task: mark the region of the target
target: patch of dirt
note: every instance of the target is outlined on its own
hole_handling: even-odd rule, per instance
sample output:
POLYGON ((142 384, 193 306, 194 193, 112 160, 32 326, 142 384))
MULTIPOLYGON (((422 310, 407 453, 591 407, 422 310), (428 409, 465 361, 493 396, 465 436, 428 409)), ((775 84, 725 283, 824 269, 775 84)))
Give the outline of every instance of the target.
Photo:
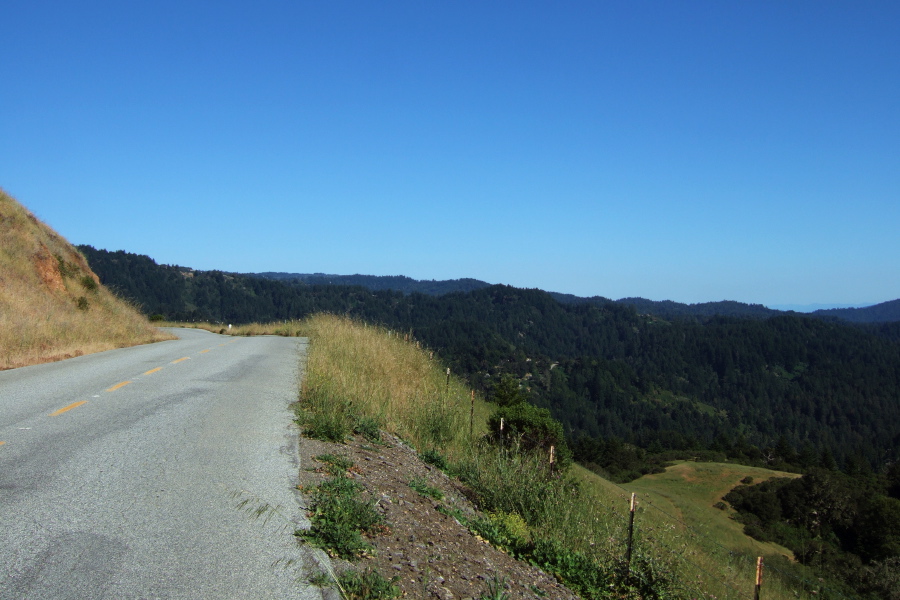
POLYGON ((389 529, 385 534, 367 539, 376 549, 373 556, 363 558, 353 563, 332 559, 336 569, 373 567, 386 578, 398 577, 396 583, 405 598, 429 600, 459 600, 489 597, 489 584, 504 580, 508 599, 537 599, 573 600, 579 597, 557 582, 555 578, 528 564, 516 560, 477 537, 455 519, 436 510, 441 506, 475 517, 477 511, 465 497, 460 483, 420 460, 414 450, 394 436, 384 435, 382 444, 374 444, 358 436, 346 444, 335 444, 304 438, 300 439, 300 490, 310 490, 330 476, 321 471, 322 464, 314 458, 325 453, 347 457, 355 464, 348 475, 361 483, 370 495, 377 500, 377 508, 384 516, 389 529), (414 479, 426 480, 428 486, 439 489, 445 497, 440 501, 421 496, 408 485, 414 479))
POLYGON ((41 243, 39 250, 34 254, 33 258, 36 270, 41 280, 53 291, 65 291, 65 286, 62 275, 59 270, 58 262, 45 245, 41 243))

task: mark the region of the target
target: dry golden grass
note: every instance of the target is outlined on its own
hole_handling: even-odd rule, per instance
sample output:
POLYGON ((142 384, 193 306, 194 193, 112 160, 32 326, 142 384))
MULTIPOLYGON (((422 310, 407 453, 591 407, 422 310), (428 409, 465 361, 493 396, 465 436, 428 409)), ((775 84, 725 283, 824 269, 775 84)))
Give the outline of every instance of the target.
POLYGON ((58 360, 110 349, 173 338, 150 324, 139 312, 104 288, 79 252, 49 227, 40 221, 12 197, 0 189, 0 370, 58 360))
POLYGON ((368 418, 373 420, 382 428, 403 438, 420 450, 439 448, 449 460, 458 460, 470 451, 473 439, 483 435, 491 408, 481 397, 476 395, 473 410, 472 392, 463 381, 451 374, 449 382, 445 368, 415 340, 404 334, 344 317, 318 313, 301 321, 285 321, 266 324, 228 325, 208 323, 163 323, 167 326, 198 328, 241 336, 264 335, 304 336, 311 340, 302 393, 307 405, 338 419, 368 418))
MULTIPOLYGON (((346 403, 345 409, 352 413, 375 419, 381 427, 407 440, 418 449, 440 448, 450 460, 458 459, 470 449, 471 390, 458 377, 449 377, 432 356, 406 335, 331 315, 318 315, 305 321, 302 328, 311 341, 303 397, 320 405, 346 403)), ((489 408, 480 398, 476 398, 473 435, 483 435, 489 408)))

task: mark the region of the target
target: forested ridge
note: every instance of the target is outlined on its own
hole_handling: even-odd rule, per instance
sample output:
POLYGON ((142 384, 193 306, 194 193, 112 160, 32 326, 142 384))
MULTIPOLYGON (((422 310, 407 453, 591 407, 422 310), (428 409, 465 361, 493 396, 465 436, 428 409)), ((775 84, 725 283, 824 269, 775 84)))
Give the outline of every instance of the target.
POLYGON ((609 301, 561 302, 547 292, 495 285, 464 292, 430 295, 351 286, 289 283, 264 278, 159 265, 147 256, 80 247, 103 282, 138 304, 149 315, 157 314, 173 320, 205 320, 236 323, 299 318, 318 311, 347 314, 415 335, 476 387, 489 393, 502 372, 516 376, 533 403, 551 408, 573 441, 583 437, 605 442, 581 444, 582 459, 602 465, 608 454, 633 446, 647 450, 710 451, 760 464, 783 462, 777 448, 791 448, 794 459, 840 465, 859 460, 877 469, 896 459, 900 432, 900 348, 897 323, 861 326, 789 313, 745 318, 722 316, 666 318, 639 313, 632 305, 609 301))

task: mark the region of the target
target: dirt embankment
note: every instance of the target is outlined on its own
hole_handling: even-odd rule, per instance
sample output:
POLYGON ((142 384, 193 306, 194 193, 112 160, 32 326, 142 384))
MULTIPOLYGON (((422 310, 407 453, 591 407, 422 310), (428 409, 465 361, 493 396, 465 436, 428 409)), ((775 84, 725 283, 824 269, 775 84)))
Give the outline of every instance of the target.
MULTIPOLYGON (((377 502, 377 509, 384 515, 388 528, 385 533, 367 540, 376 548, 372 556, 361 559, 352 565, 358 568, 373 567, 387 578, 396 577, 404 598, 450 600, 489 598, 489 587, 501 582, 509 599, 537 600, 544 598, 559 600, 577 599, 576 595, 557 582, 555 578, 528 564, 517 561, 474 535, 454 517, 446 515, 447 509, 474 517, 475 509, 465 496, 463 487, 439 470, 422 462, 411 448, 393 436, 384 436, 384 444, 374 444, 358 437, 346 444, 336 444, 303 438, 300 443, 301 461, 300 484, 302 489, 309 490, 329 477, 315 468, 323 466, 314 457, 329 454, 347 457, 355 464, 348 475, 359 481, 377 502), (419 480, 443 492, 443 501, 422 496, 409 486, 412 480, 419 480)), ((335 561, 337 569, 350 568, 350 563, 335 561)))

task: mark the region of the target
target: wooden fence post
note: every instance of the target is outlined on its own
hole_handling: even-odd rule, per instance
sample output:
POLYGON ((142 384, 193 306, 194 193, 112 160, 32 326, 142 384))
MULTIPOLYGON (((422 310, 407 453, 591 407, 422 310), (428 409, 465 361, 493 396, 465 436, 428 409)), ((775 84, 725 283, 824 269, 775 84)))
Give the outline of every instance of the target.
POLYGON ((763 561, 763 557, 759 556, 757 561, 756 580, 755 590, 754 595, 754 600, 760 600, 760 592, 762 583, 763 561))
POLYGON ((636 501, 636 494, 632 492, 630 503, 629 524, 626 557, 626 578, 630 578, 630 566, 633 548, 633 539, 634 525, 636 501))
POLYGON ((447 391, 449 391, 450 380, 450 376, 451 372, 450 368, 448 367, 446 371, 447 379, 446 383, 447 391))

